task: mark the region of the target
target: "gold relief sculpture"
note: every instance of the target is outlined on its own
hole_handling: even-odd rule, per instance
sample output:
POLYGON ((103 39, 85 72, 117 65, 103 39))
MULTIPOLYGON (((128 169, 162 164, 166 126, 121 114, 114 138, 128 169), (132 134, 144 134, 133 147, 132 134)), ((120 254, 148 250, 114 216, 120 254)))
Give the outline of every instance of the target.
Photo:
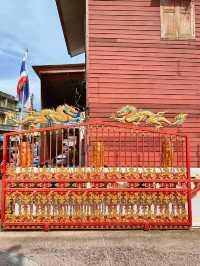
POLYGON ((21 167, 26 167, 31 166, 32 160, 32 152, 31 148, 32 148, 30 144, 29 143, 24 141, 23 143, 22 141, 20 145, 19 143, 19 148, 21 152, 20 153, 20 159, 19 157, 21 167))
POLYGON ((172 141, 169 137, 165 137, 162 141, 162 167, 166 169, 168 168, 172 168, 173 167, 174 155, 174 146, 172 141))
POLYGON ((96 142, 93 146, 93 166, 96 168, 97 172, 104 166, 104 143, 102 142, 96 142))
POLYGON ((80 119, 78 120, 84 121, 85 117, 85 116, 84 112, 79 112, 79 110, 72 106, 70 106, 66 104, 58 106, 56 109, 43 109, 39 111, 32 112, 28 115, 21 121, 16 121, 17 124, 21 124, 25 128, 35 128, 42 124, 47 125, 50 123, 53 124, 57 124, 66 122, 77 121, 77 118, 74 118, 74 115, 80 113, 80 119))
POLYGON ((111 115, 111 118, 115 119, 117 121, 125 123, 131 123, 135 125, 148 124, 146 125, 157 127, 155 128, 160 128, 164 126, 180 126, 184 123, 187 116, 187 114, 181 113, 175 116, 174 121, 171 121, 164 116, 166 112, 159 112, 155 113, 151 111, 148 110, 138 109, 134 106, 130 106, 128 105, 123 107, 114 114, 111 115))
POLYGON ((187 218, 187 212, 186 208, 187 200, 187 194, 182 194, 180 201, 181 209, 181 216, 183 220, 186 220, 187 218))
POLYGON ((91 193, 87 194, 71 192, 71 193, 60 192, 47 193, 43 192, 37 195, 19 192, 21 193, 12 193, 7 197, 6 214, 6 220, 12 222, 27 221, 25 222, 34 221, 51 221, 55 220, 70 221, 76 221, 77 219, 83 221, 91 221, 95 220, 102 221, 111 221, 115 220, 122 221, 127 221, 135 219, 154 221, 163 221, 167 220, 176 221, 176 220, 183 221, 187 220, 186 195, 179 193, 168 193, 164 192, 154 193, 137 192, 132 194, 119 192, 115 193, 109 192, 105 194, 104 192, 98 193, 91 193))
MULTIPOLYGON (((116 172, 112 171, 105 172, 101 172, 101 174, 98 170, 91 172, 89 169, 87 173, 85 168, 84 172, 80 170, 76 172, 63 167, 52 169, 54 168, 49 168, 45 166, 40 168, 27 167, 23 168, 18 167, 18 168, 14 167, 11 165, 7 165, 6 172, 6 177, 14 181, 18 180, 23 181, 23 179, 38 180, 46 179, 50 180, 52 179, 56 181, 60 179, 65 180, 73 179, 100 180, 107 180, 118 179, 123 181, 121 182, 127 182, 131 179, 136 179, 140 180, 145 179, 171 179, 173 180, 181 178, 186 179, 186 168, 180 168, 175 173, 171 167, 164 167, 165 171, 160 172, 156 173, 152 173, 152 171, 143 171, 135 169, 130 173, 129 171, 122 173, 121 174, 120 169, 116 169, 116 172)), ((163 164, 167 165, 171 165, 172 161, 173 153, 172 149, 168 149, 169 147, 165 144, 163 150, 163 164)))
MULTIPOLYGON (((47 191, 49 192, 42 192, 38 191, 29 193, 25 192, 12 192, 8 194, 6 206, 6 220, 12 222, 17 222, 21 221, 28 222, 35 222, 45 221, 50 222, 54 221, 71 222, 79 221, 83 222, 104 221, 110 222, 115 221, 121 221, 123 222, 136 220, 157 222, 169 220, 172 221, 186 221, 188 216, 187 209, 187 195, 180 192, 162 192, 132 191, 128 192, 122 191, 85 191, 83 192, 74 190, 66 192, 56 191, 47 191)), ((154 179, 160 177, 161 182, 157 182, 158 187, 166 187, 166 183, 161 179, 172 179, 172 184, 177 184, 174 182, 181 174, 185 177, 186 173, 185 168, 178 172, 167 172, 158 173, 148 170, 143 172, 138 169, 126 169, 126 171, 120 173, 121 169, 109 169, 104 173, 94 172, 88 171, 86 180, 82 183, 76 183, 75 178, 82 179, 80 168, 77 172, 62 167, 55 170, 45 167, 38 169, 36 175, 32 178, 33 168, 27 167, 19 170, 16 176, 16 169, 8 165, 7 171, 8 177, 12 180, 11 184, 15 189, 29 187, 47 188, 52 184, 52 180, 56 183, 54 187, 68 187, 69 182, 69 178, 75 181, 75 187, 79 188, 89 182, 91 188, 100 188, 106 183, 101 180, 108 179, 107 186, 119 188, 118 183, 112 183, 113 178, 117 179, 116 176, 123 181, 127 181, 128 187, 138 187, 141 183, 143 179, 154 179), (23 182, 23 179, 33 178, 33 182, 23 182), (128 181, 131 179, 138 179, 138 182, 132 183, 128 181), (48 179, 50 182, 42 182, 41 179, 48 179), (59 183, 60 179, 68 181, 59 183), (99 183, 91 182, 99 179, 99 183)), ((149 184, 156 186, 155 182, 150 183, 149 184)))

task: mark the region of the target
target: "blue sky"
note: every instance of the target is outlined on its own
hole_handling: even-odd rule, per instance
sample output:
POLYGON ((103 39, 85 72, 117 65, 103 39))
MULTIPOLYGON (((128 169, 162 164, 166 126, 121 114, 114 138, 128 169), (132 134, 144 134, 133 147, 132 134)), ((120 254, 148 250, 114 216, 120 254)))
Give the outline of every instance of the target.
POLYGON ((80 55, 72 58, 68 55, 60 22, 56 6, 55 0, 30 0, 26 1, 22 0, 0 0, 1 9, 0 10, 0 90, 16 96, 16 86, 19 76, 20 67, 25 48, 29 48, 29 75, 31 91, 34 93, 34 104, 36 108, 40 108, 40 80, 31 68, 31 65, 60 64, 80 63, 84 62, 84 55, 80 55))

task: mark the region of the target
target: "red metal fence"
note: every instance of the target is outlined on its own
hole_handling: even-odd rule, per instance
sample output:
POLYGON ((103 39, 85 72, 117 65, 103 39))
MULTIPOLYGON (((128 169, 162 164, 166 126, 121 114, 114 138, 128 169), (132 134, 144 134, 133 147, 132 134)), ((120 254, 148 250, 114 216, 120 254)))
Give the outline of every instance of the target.
POLYGON ((2 193, 2 228, 7 229, 42 229, 46 230, 53 229, 76 228, 116 228, 120 229, 137 228, 154 229, 187 228, 191 227, 191 190, 189 170, 189 153, 187 136, 180 135, 175 132, 160 130, 136 128, 125 124, 109 123, 101 123, 97 122, 76 125, 60 126, 6 134, 3 146, 4 153, 3 162, 2 193))

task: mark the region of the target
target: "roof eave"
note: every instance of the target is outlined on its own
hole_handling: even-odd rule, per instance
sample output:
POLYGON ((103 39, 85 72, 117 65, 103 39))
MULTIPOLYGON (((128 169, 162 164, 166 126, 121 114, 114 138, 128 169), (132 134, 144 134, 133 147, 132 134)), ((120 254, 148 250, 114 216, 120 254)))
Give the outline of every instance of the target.
POLYGON ((40 79, 43 75, 50 74, 67 73, 84 72, 85 72, 85 64, 66 64, 62 65, 42 65, 32 66, 35 72, 38 76, 40 79))
MULTIPOLYGON (((71 12, 69 16, 64 9, 66 8, 62 8, 61 1, 63 0, 56 0, 56 3, 58 12, 60 19, 61 24, 68 52, 71 57, 78 55, 85 52, 84 36, 83 23, 82 19, 80 17, 80 11, 82 16, 83 12, 83 6, 84 0, 77 0, 76 4, 79 6, 77 3, 81 3, 79 11, 79 13, 77 9, 73 9, 73 7, 68 5, 70 7, 68 8, 67 9, 69 13, 69 8, 71 8, 72 14, 71 12), (73 16, 79 18, 78 22, 79 20, 78 28, 77 28, 75 24, 75 29, 77 29, 79 33, 75 32, 77 31, 75 30, 74 32, 71 26, 68 25, 71 23, 66 23, 70 21, 65 22, 64 16, 66 16, 67 18, 67 14, 69 19, 71 19, 73 16), (78 47, 79 48, 74 48, 73 45, 73 41, 77 42, 78 47), (70 41, 69 35, 71 36, 71 40, 70 41), (78 41, 77 41, 77 37, 78 36, 78 41), (76 35, 75 37, 75 34, 77 34, 79 35, 76 35)), ((67 5, 67 1, 63 3, 65 3, 65 5, 67 5)))
POLYGON ((65 41, 69 55, 72 57, 73 57, 73 54, 72 54, 70 49, 68 40, 67 36, 67 32, 65 27, 62 13, 61 5, 59 0, 56 0, 56 3, 58 12, 60 19, 61 24, 64 35, 65 41))

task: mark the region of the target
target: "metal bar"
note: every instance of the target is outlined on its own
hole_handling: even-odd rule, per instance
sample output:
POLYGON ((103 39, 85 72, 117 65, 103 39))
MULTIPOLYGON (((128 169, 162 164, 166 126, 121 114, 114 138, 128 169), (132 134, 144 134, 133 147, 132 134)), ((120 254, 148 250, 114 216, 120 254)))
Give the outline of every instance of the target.
POLYGON ((148 136, 146 146, 147 144, 147 159, 148 163, 147 161, 147 166, 150 167, 150 157, 151 147, 150 143, 151 145, 150 139, 151 141, 151 135, 149 134, 148 136))
MULTIPOLYGON (((15 132, 10 133, 6 133, 9 137, 10 135, 14 136, 15 135, 27 133, 42 132, 46 130, 52 130, 52 129, 56 130, 64 128, 70 128, 82 126, 86 125, 87 126, 94 126, 98 125, 102 126, 102 125, 119 128, 134 128, 136 127, 130 124, 123 124, 115 122, 108 122, 96 121, 94 122, 82 122, 81 124, 65 125, 59 125, 51 127, 44 128, 40 128, 29 130, 19 130, 15 132)), ((184 137, 184 134, 178 133, 177 130, 166 130, 162 129, 162 134, 164 135, 168 135, 170 134, 184 137)), ((144 132, 142 133, 149 132, 158 132, 158 129, 152 128, 146 128, 140 127, 140 132, 144 132)))
POLYGON ((136 165, 138 169, 140 159, 139 158, 138 145, 138 131, 136 131, 136 165))
MULTIPOLYGON (((73 192, 71 191, 80 192, 118 192, 116 191, 123 192, 141 192, 146 191, 150 192, 154 191, 167 192, 186 192, 187 190, 188 189, 180 188, 51 188, 50 191, 54 191, 61 192, 59 191, 65 192, 69 192, 67 191, 73 192)), ((43 192, 48 192, 49 190, 49 188, 8 188, 7 191, 10 192, 18 191, 21 192, 36 192, 34 191, 43 192)))
POLYGON ((178 140, 178 136, 176 136, 176 146, 177 160, 177 164, 176 164, 178 168, 179 166, 179 151, 178 140))
POLYGON ((58 166, 58 157, 57 159, 58 155, 58 132, 60 131, 56 130, 55 129, 56 139, 56 160, 55 165, 56 163, 56 169, 58 166))
POLYGON ((131 137, 130 140, 130 163, 132 169, 133 165, 134 157, 133 159, 134 152, 133 137, 134 135, 132 129, 131 130, 130 134, 131 132, 130 137, 131 137))
POLYGON ((160 131, 159 133, 159 157, 160 159, 159 163, 160 165, 159 166, 161 170, 162 168, 162 141, 160 131))
POLYGON ((200 183, 200 179, 193 179, 192 177, 191 182, 197 183, 200 183))
POLYGON ((8 139, 7 135, 4 135, 3 146, 3 153, 2 170, 2 195, 1 212, 1 222, 3 226, 5 219, 5 211, 6 195, 6 170, 7 154, 7 137, 8 139))
POLYGON ((53 164, 52 153, 52 130, 49 131, 50 137, 49 146, 50 144, 49 150, 49 154, 50 152, 49 157, 50 165, 52 168, 53 164))
POLYGON ((141 142, 142 146, 142 168, 144 168, 144 158, 145 160, 144 153, 144 133, 142 133, 142 144, 141 142))
POLYGON ((11 151, 12 147, 11 142, 11 138, 9 138, 9 163, 8 161, 9 165, 11 162, 11 151))
POLYGON ((200 191, 200 187, 196 187, 198 188, 195 188, 191 190, 192 194, 195 194, 200 191))
POLYGON ((191 227, 192 225, 192 203, 191 186, 190 169, 190 149, 188 136, 185 137, 186 143, 186 160, 187 176, 187 187, 188 203, 188 220, 191 227))
MULTIPOLYGON (((110 168, 112 165, 112 160, 110 158, 110 153, 112 142, 110 138, 110 129, 111 128, 107 127, 108 132, 107 133, 107 139, 108 137, 107 146, 107 154, 108 160, 107 159, 107 164, 110 168)), ((103 132, 102 133, 102 140, 103 138, 103 132)), ((101 157, 103 157, 103 155, 102 153, 101 157)), ((102 131, 103 131, 103 127, 102 126, 102 131)), ((102 152, 103 154, 103 150, 102 152)), ((102 141, 103 143, 103 140, 102 141)), ((106 150, 106 147, 105 148, 106 150)))
POLYGON ((155 133, 153 133, 153 166, 155 169, 156 165, 156 152, 155 139, 155 133))
POLYGON ((182 148, 182 167, 186 166, 185 165, 185 158, 184 154, 185 156, 184 147, 184 140, 182 137, 181 140, 182 146, 181 144, 182 148))
POLYGON ((122 161, 121 150, 121 132, 119 129, 119 165, 118 165, 121 169, 122 165, 122 161))
POLYGON ((47 148, 46 143, 46 131, 44 131, 44 143, 43 148, 44 152, 43 157, 43 164, 45 167, 46 163, 46 152, 47 148))
POLYGON ((76 142, 75 144, 76 141, 75 128, 73 128, 73 168, 75 168, 76 160, 76 145, 75 147, 76 142))
MULTIPOLYGON (((8 183, 49 183, 53 182, 60 183, 67 182, 65 183, 72 182, 83 182, 83 183, 87 182, 102 183, 102 182, 109 183, 121 182, 123 181, 125 183, 140 183, 141 181, 141 179, 127 179, 127 180, 123 178, 122 180, 118 178, 112 179, 89 179, 91 178, 85 179, 71 179, 73 178, 67 179, 54 179, 56 178, 50 179, 32 179, 14 180, 11 178, 10 180, 8 177, 7 182, 8 183)), ((185 182, 185 179, 156 179, 150 178, 152 179, 142 179, 142 182, 145 183, 155 183, 153 182, 160 183, 174 183, 179 184, 177 183, 185 182)), ((199 183, 200 183, 200 181, 196 182, 199 183)))
POLYGON ((62 168, 64 165, 64 151, 63 153, 64 149, 64 141, 63 128, 61 130, 61 151, 62 157, 61 162, 62 168))
POLYGON ((86 172, 86 168, 88 167, 88 149, 87 145, 88 139, 88 129, 85 125, 84 130, 84 165, 85 169, 84 169, 86 172))
POLYGON ((28 155, 29 151, 28 144, 28 134, 26 134, 25 137, 25 156, 26 158, 25 163, 25 167, 27 167, 29 162, 28 161, 28 155))
POLYGON ((126 142, 127 144, 126 137, 126 133, 127 133, 125 129, 124 134, 124 139, 123 143, 124 151, 124 166, 127 167, 127 149, 126 142))
MULTIPOLYGON (((17 136, 15 136, 14 141, 14 165, 18 166, 16 165, 18 164, 17 160, 19 160, 19 154, 18 153, 19 149, 19 145, 17 145, 17 136)), ((10 136, 9 136, 10 138, 12 137, 10 136)))
POLYGON ((78 154, 79 158, 78 156, 79 160, 78 158, 78 165, 80 169, 81 167, 81 162, 82 150, 81 135, 81 127, 79 127, 78 130, 78 146, 79 146, 78 150, 78 154))
POLYGON ((89 132, 88 136, 89 134, 88 138, 89 136, 89 147, 88 145, 89 151, 89 165, 87 166, 91 167, 92 170, 93 167, 93 156, 94 158, 93 152, 93 148, 92 135, 93 131, 92 133, 92 126, 91 126, 87 129, 89 129, 88 134, 89 132))
POLYGON ((19 135, 19 166, 22 167, 23 167, 22 164, 22 137, 23 136, 19 135))
POLYGON ((70 163, 70 157, 69 159, 70 155, 70 151, 69 140, 69 134, 70 134, 69 130, 71 129, 67 128, 67 167, 69 167, 70 163))
POLYGON ((32 153, 31 164, 33 168, 34 166, 34 157, 35 153, 34 148, 34 135, 32 132, 31 137, 31 155, 32 153))
MULTIPOLYGON (((73 222, 75 221, 69 222, 53 222, 49 221, 48 225, 53 227, 54 225, 58 230, 57 226, 67 226, 65 227, 74 226, 78 226, 75 228, 80 228, 86 226, 86 228, 89 226, 97 226, 98 229, 101 226, 107 226, 112 228, 115 225, 122 226, 120 225, 135 226, 133 225, 140 226, 140 228, 143 228, 144 226, 144 221, 143 223, 139 222, 136 222, 135 219, 130 219, 130 221, 129 222, 123 221, 111 221, 113 222, 94 221, 90 222, 82 221, 73 222)), ((185 223, 181 222, 177 223, 178 222, 171 222, 167 221, 165 222, 159 221, 151 222, 153 221, 148 221, 148 225, 153 226, 159 227, 160 226, 183 226, 187 226, 190 224, 183 222, 185 223)), ((21 225, 24 226, 42 226, 46 225, 46 222, 35 222, 37 223, 29 222, 22 222, 10 223, 6 222, 5 225, 10 226, 16 226, 16 227, 21 225)), ((165 229, 167 228, 162 228, 165 229)))

